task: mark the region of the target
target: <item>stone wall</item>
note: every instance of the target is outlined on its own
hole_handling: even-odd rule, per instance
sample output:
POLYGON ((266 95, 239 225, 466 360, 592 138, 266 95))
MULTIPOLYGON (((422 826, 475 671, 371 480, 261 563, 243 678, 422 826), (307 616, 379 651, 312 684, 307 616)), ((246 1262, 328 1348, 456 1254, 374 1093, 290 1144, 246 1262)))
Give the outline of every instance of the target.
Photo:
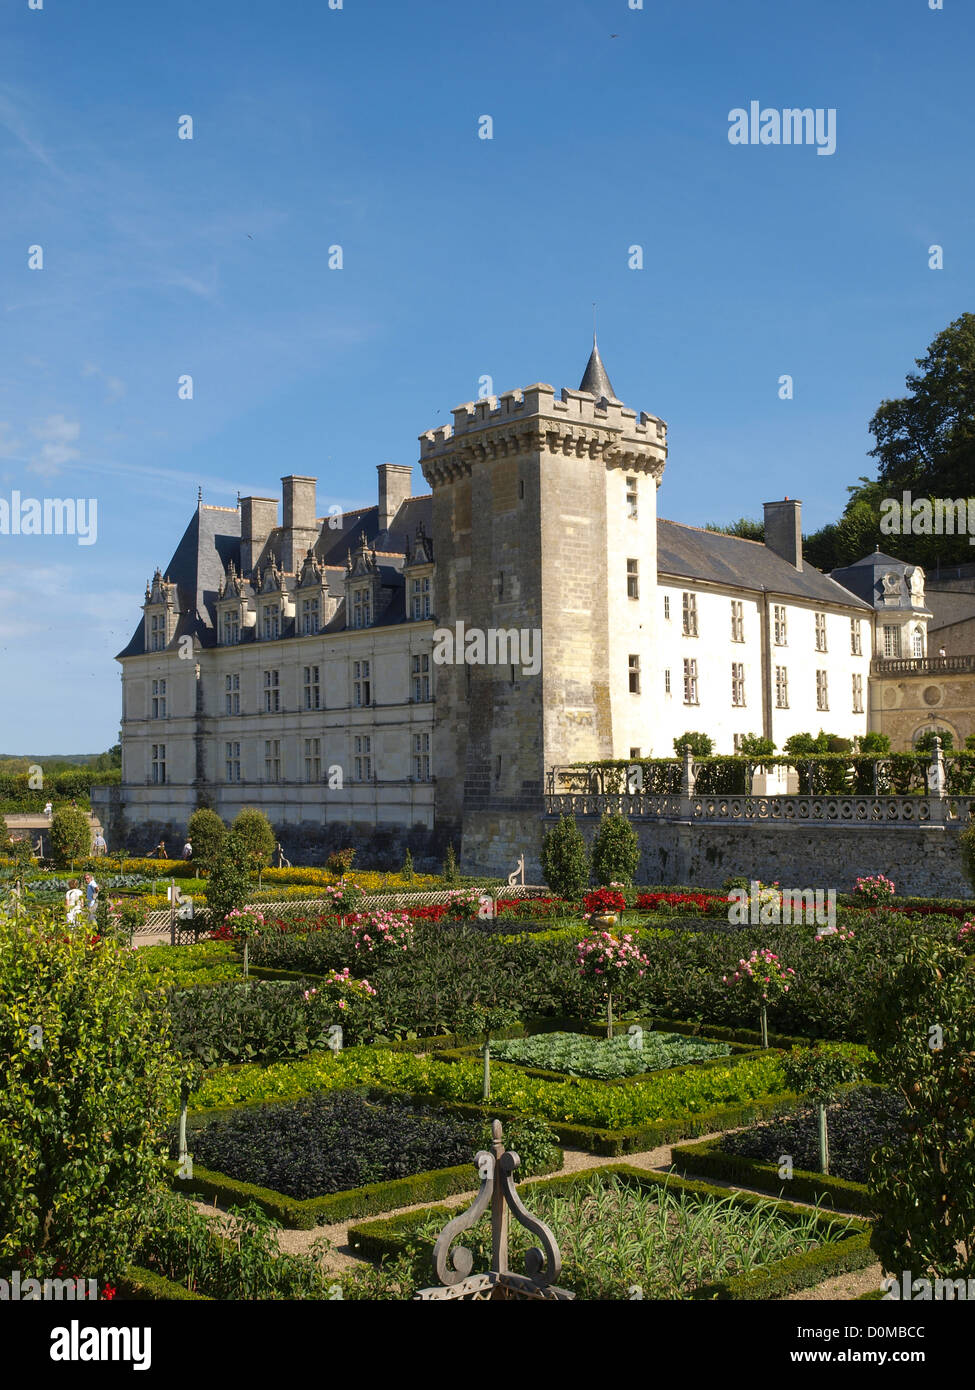
MULTIPOLYGON (((962 871, 957 826, 912 825, 893 826, 709 824, 631 820, 642 849, 637 881, 643 883, 688 884, 719 889, 731 875, 779 883, 784 887, 818 888, 851 892, 858 877, 882 873, 894 881, 898 893, 936 897, 970 897, 973 892, 962 871)), ((578 826, 590 845, 598 827, 598 817, 577 817, 578 826)), ((556 823, 556 817, 545 817, 544 830, 556 823)))

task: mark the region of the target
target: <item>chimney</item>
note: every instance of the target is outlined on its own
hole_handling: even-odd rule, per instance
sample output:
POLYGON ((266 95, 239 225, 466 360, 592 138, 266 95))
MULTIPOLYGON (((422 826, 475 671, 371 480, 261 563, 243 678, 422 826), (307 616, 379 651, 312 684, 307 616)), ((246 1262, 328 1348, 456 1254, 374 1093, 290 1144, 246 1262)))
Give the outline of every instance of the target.
POLYGON ((376 467, 379 477, 378 510, 378 525, 380 531, 389 530, 403 502, 412 496, 411 471, 411 466, 385 463, 376 467))
POLYGON ((277 524, 278 508, 277 499, 253 497, 248 497, 240 499, 241 521, 241 574, 249 577, 256 565, 271 532, 277 524))
POLYGON ((282 521, 282 553, 280 559, 280 568, 287 573, 298 572, 308 549, 314 546, 319 536, 316 520, 316 478, 290 474, 281 479, 283 494, 282 521))
POLYGON ((764 545, 799 571, 803 569, 801 525, 801 501, 787 498, 781 501, 764 503, 764 545))

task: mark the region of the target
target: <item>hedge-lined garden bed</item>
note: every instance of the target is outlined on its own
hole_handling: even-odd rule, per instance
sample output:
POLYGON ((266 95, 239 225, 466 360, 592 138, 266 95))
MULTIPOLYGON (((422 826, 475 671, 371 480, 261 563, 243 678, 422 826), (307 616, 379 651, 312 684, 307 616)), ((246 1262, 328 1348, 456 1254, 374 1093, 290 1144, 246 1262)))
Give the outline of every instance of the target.
MULTIPOLYGON (((835 1274, 865 1267, 875 1258, 869 1248, 869 1227, 855 1218, 839 1218, 792 1205, 618 1164, 531 1183, 521 1194, 530 1211, 557 1231, 563 1262, 560 1285, 588 1300, 634 1299, 771 1299, 812 1286, 835 1274), (721 1254, 715 1259, 711 1252, 720 1240, 721 1254)), ((347 1239, 358 1255, 371 1260, 410 1254, 419 1275, 427 1267, 437 1234, 456 1211, 436 1207, 351 1227, 347 1239)), ((475 1269, 484 1264, 490 1249, 489 1225, 483 1220, 462 1239, 475 1254, 475 1269)), ((515 1269, 534 1238, 519 1227, 511 1226, 511 1266, 515 1269)))

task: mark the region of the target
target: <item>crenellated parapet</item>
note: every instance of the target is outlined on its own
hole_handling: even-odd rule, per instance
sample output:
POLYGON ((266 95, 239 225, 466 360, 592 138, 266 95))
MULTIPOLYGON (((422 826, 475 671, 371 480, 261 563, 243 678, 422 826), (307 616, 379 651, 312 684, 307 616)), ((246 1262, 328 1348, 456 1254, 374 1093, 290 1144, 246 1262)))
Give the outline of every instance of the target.
POLYGON ((529 387, 461 405, 453 411, 454 423, 420 435, 420 463, 427 481, 434 489, 470 473, 479 462, 519 455, 545 453, 601 461, 605 466, 649 474, 660 482, 667 455, 666 424, 659 418, 632 410, 615 400, 595 398, 590 392, 562 390, 558 399, 552 386, 537 383, 529 387))

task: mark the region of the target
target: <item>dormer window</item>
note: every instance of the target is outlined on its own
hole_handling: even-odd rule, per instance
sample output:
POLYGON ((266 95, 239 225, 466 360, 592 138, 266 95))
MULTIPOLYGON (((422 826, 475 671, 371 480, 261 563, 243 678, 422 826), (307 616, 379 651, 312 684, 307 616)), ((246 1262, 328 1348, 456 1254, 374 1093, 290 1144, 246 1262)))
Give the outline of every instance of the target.
POLYGON ((370 626, 372 622, 372 595, 369 587, 363 587, 353 590, 353 628, 362 628, 370 626))
POLYGON ((321 611, 319 598, 302 599, 301 614, 301 629, 302 635, 312 635, 317 634, 320 628, 321 611))
POLYGON ((265 640, 272 640, 280 637, 281 617, 280 605, 276 603, 264 605, 262 612, 263 636, 265 640))
POLYGON ((412 579, 411 614, 413 620, 419 620, 431 617, 430 577, 412 579))
POLYGON ((165 614, 152 614, 150 620, 150 651, 163 651, 167 645, 166 636, 166 619, 165 614))
POLYGON ((224 645, 234 645, 240 643, 240 616, 238 612, 225 612, 223 616, 223 625, 222 640, 224 645))

